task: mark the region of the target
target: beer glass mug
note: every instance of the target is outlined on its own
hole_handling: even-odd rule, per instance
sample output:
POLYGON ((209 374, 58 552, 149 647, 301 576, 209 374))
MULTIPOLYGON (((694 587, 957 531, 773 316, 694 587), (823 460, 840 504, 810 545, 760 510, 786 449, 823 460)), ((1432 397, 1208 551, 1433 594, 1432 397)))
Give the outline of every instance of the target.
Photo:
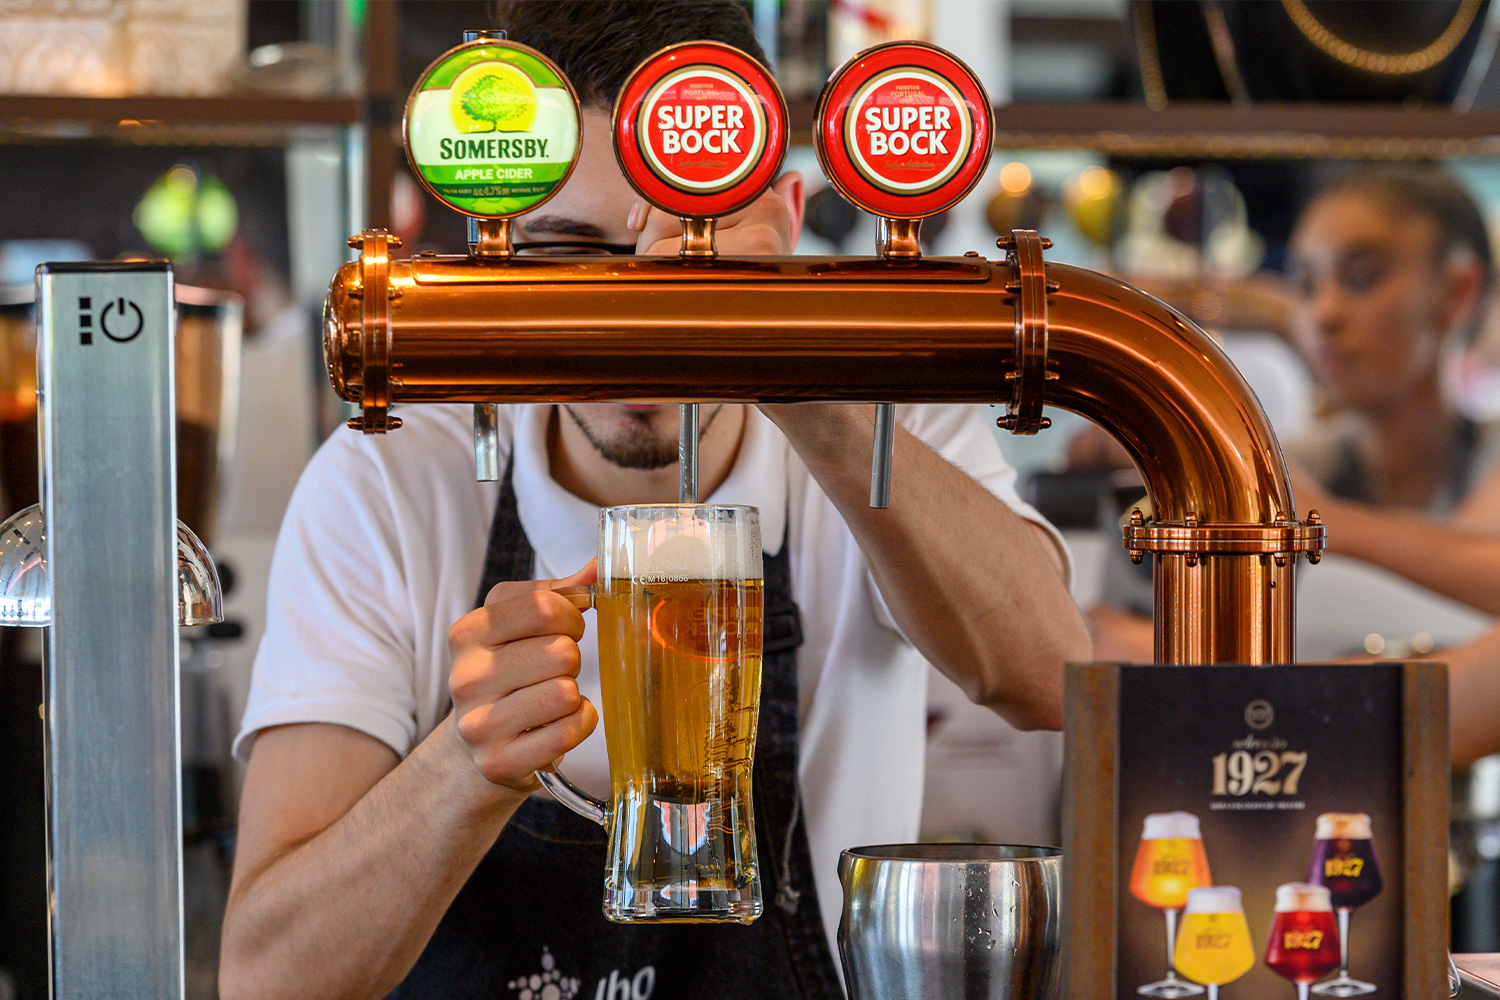
POLYGON ((1132 868, 1130 891, 1135 898, 1163 912, 1166 920, 1167 950, 1167 971, 1163 980, 1137 987, 1138 994, 1170 1000, 1203 993, 1203 987, 1179 978, 1172 965, 1176 939, 1176 917, 1186 904, 1190 890, 1211 885, 1211 879, 1197 816, 1186 812, 1153 813, 1145 817, 1142 836, 1132 868))
POLYGON ((1336 997, 1350 997, 1376 991, 1375 985, 1352 978, 1348 971, 1349 920, 1351 911, 1373 899, 1381 891, 1383 884, 1373 848, 1370 815, 1363 813, 1325 813, 1318 816, 1315 831, 1315 847, 1311 862, 1308 882, 1326 886, 1337 914, 1340 946, 1340 963, 1337 977, 1313 987, 1312 993, 1336 997))
POLYGON ((1286 883, 1277 888, 1274 919, 1268 934, 1265 963, 1275 973, 1296 984, 1299 1000, 1309 1000, 1309 985, 1338 966, 1340 946, 1328 890, 1325 886, 1303 883, 1286 883))
POLYGON ((604 826, 609 833, 603 914, 612 921, 753 921, 762 910, 752 809, 751 778, 762 658, 763 574, 758 512, 754 507, 699 504, 666 504, 605 507, 599 514, 598 581, 592 588, 560 588, 578 607, 596 609, 604 723, 613 795, 608 804, 585 794, 556 772, 538 772, 542 784, 564 805, 604 826))
POLYGON ((1239 888, 1227 886, 1193 888, 1189 892, 1172 959, 1176 971, 1197 983, 1207 986, 1209 1000, 1217 1000, 1218 986, 1237 980, 1254 966, 1255 956, 1239 888))

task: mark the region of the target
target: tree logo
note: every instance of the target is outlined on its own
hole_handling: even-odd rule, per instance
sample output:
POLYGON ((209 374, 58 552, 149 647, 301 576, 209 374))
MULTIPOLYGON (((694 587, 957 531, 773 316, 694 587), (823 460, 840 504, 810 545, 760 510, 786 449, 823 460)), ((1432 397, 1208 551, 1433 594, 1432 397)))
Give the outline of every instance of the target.
POLYGON ((499 132, 525 132, 530 130, 537 114, 538 100, 535 86, 527 75, 518 68, 503 62, 485 61, 467 68, 454 79, 450 89, 449 109, 455 127, 460 133, 499 132))

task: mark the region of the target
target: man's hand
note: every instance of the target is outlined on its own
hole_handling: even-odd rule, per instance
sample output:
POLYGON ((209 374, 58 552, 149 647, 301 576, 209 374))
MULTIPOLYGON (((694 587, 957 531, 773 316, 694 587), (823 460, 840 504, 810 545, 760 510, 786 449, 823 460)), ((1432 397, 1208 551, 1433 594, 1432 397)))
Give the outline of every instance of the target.
MULTIPOLYGON (((715 228, 715 240, 719 253, 728 256, 782 256, 791 254, 795 249, 800 232, 803 212, 802 178, 798 173, 790 172, 778 178, 765 193, 744 209, 718 219, 715 228)), ((639 233, 636 252, 643 255, 676 256, 681 248, 682 227, 680 218, 650 207, 643 199, 637 198, 629 213, 626 227, 639 233)))
POLYGON ((551 765, 591 734, 599 719, 595 707, 580 694, 576 680, 580 665, 579 641, 585 629, 582 614, 564 597, 551 591, 553 586, 592 584, 597 576, 594 562, 566 580, 498 583, 489 593, 483 606, 457 621, 449 630, 451 665, 449 688, 453 703, 454 733, 479 772, 491 783, 527 793, 540 786, 533 772, 551 765))

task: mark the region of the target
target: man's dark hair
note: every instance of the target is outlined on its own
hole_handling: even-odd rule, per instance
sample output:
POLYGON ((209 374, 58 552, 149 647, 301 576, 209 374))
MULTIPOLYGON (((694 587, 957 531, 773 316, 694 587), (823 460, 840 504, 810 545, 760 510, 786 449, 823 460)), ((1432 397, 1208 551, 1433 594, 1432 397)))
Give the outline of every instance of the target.
POLYGON ((572 83, 584 107, 611 107, 630 72, 642 61, 667 45, 697 40, 714 40, 739 48, 765 64, 764 53, 755 37, 752 23, 746 8, 733 0, 502 0, 495 4, 495 26, 506 31, 509 39, 537 49, 557 63, 572 83))

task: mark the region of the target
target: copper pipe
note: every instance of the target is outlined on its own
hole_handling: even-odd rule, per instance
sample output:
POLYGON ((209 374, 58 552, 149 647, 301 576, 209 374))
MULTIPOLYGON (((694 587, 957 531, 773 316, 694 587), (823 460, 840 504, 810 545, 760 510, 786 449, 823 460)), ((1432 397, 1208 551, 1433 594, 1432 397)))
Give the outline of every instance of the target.
POLYGON ((385 249, 375 240, 362 260, 343 266, 331 287, 324 328, 330 376, 343 399, 367 402, 365 427, 380 427, 385 413, 370 411, 369 377, 394 402, 734 401, 749 402, 1010 402, 1013 413, 1041 408, 1035 397, 1093 420, 1120 440, 1143 473, 1155 517, 1127 530, 1127 546, 1156 563, 1157 660, 1170 663, 1291 662, 1293 624, 1291 561, 1322 548, 1322 524, 1296 522, 1287 472, 1278 445, 1250 388, 1211 338, 1169 307, 1122 282, 1084 269, 1040 262, 1040 242, 1025 242, 1002 262, 970 257, 902 261, 873 258, 516 258, 504 263, 431 256, 383 264, 385 249), (389 378, 367 371, 362 322, 388 340, 389 378), (387 284, 383 303, 362 301, 368 289, 387 284))

